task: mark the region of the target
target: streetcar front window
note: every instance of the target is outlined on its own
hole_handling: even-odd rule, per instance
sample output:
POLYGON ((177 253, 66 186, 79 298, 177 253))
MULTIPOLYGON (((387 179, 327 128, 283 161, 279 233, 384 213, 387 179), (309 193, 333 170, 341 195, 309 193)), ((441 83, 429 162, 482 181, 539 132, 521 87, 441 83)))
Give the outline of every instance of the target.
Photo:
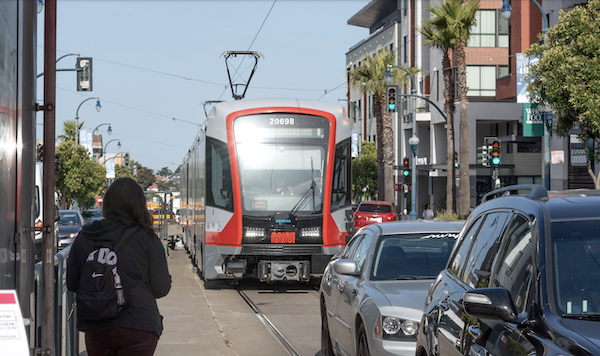
POLYGON ((329 122, 324 118, 305 115, 285 115, 287 121, 277 119, 273 125, 273 115, 255 115, 237 119, 235 126, 236 142, 236 149, 241 187, 242 208, 245 214, 257 216, 269 215, 275 212, 292 212, 299 215, 308 215, 322 212, 324 197, 325 166, 326 162, 329 122))

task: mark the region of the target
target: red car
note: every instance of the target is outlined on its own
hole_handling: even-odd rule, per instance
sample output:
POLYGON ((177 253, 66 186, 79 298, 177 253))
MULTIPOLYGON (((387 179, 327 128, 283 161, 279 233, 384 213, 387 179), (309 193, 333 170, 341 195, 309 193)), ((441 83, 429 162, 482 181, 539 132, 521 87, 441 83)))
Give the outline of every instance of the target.
POLYGON ((362 201, 359 205, 354 214, 354 227, 356 230, 366 225, 397 220, 397 216, 393 211, 391 204, 383 201, 362 201))

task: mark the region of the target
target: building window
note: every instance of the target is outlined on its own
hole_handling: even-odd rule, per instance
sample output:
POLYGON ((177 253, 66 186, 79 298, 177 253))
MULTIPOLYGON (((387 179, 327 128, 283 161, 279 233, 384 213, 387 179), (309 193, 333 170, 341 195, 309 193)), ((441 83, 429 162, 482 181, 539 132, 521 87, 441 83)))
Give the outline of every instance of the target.
POLYGON ((404 45, 403 43, 404 49, 404 54, 403 63, 407 63, 408 61, 408 36, 404 36, 404 45))
POLYGON ((496 96, 496 73, 497 71, 496 66, 467 66, 467 85, 468 89, 467 96, 486 97, 492 97, 496 96))
POLYGON ((476 25, 471 28, 471 33, 466 45, 469 47, 501 47, 508 48, 509 44, 508 27, 508 21, 500 16, 500 12, 496 10, 481 10, 475 15, 476 25))

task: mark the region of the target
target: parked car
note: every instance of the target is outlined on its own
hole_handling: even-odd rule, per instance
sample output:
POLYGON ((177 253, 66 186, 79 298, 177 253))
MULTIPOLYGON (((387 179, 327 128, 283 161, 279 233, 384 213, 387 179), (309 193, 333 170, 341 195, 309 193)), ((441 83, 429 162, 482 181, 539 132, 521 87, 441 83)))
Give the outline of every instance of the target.
POLYGON ((84 220, 84 225, 90 223, 97 220, 103 220, 102 209, 98 208, 93 209, 86 210, 81 213, 81 214, 84 220))
POLYGON ((366 225, 397 220, 397 216, 393 211, 391 204, 384 201, 363 201, 358 205, 353 218, 354 229, 357 230, 366 225))
POLYGON ((341 255, 334 257, 326 267, 320 286, 320 298, 322 323, 321 344, 323 356, 338 355, 415 355, 416 336, 427 291, 432 282, 444 267, 464 221, 431 221, 419 220, 393 222, 369 225, 360 229, 349 242, 341 255))
POLYGON ((83 224, 83 218, 81 214, 78 210, 60 210, 60 219, 58 222, 58 229, 59 233, 58 248, 60 250, 73 243, 79 232, 82 228, 83 224))
POLYGON ((481 204, 469 216, 446 267, 437 278, 427 296, 418 339, 417 356, 442 355, 600 355, 600 213, 600 191, 581 190, 550 193, 541 185, 521 185, 505 187, 491 192, 484 196, 481 204))

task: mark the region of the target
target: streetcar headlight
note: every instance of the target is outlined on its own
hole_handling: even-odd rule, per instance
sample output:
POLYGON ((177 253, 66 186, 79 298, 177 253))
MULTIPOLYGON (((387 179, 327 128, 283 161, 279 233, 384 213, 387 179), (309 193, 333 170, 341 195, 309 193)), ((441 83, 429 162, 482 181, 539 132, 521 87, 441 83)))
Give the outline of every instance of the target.
POLYGON ((320 238, 321 236, 321 232, 320 227, 316 226, 317 227, 306 227, 301 229, 300 233, 300 237, 303 238, 320 238))
POLYGON ((265 236, 265 230, 264 228, 246 227, 245 230, 244 234, 246 238, 257 238, 257 239, 266 237, 265 236))
POLYGON ((377 320, 374 330, 374 338, 381 340, 389 340, 402 341, 415 340, 419 324, 416 322, 395 317, 384 316, 380 316, 377 320))

